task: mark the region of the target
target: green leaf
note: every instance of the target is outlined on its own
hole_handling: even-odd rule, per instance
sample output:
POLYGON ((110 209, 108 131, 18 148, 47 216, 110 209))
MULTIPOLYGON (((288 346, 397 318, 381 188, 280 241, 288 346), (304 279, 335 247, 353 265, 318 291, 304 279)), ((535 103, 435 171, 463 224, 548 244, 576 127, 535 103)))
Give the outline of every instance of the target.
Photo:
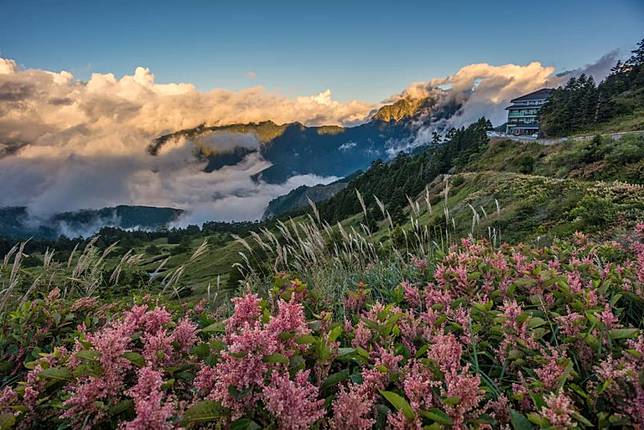
POLYGON ((359 356, 364 357, 362 358, 368 359, 369 357, 369 352, 363 348, 361 347, 357 347, 356 350, 359 356))
POLYGON ((68 380, 72 378, 72 373, 68 369, 64 368, 53 367, 51 368, 43 369, 39 374, 39 376, 44 378, 62 381, 68 380))
POLYGON ((407 419, 412 420, 415 418, 415 413, 406 399, 394 392, 381 390, 380 392, 382 396, 394 406, 398 411, 402 411, 404 415, 407 419))
POLYGON ((100 376, 100 369, 98 365, 80 364, 73 371, 73 377, 78 378, 86 376, 100 376))
POLYGON ((301 336, 296 339, 296 343, 301 344, 313 344, 316 340, 315 336, 311 335, 304 335, 302 336, 301 336))
POLYGON ((546 321, 539 317, 532 317, 528 320, 528 322, 527 324, 530 329, 542 326, 546 324, 546 321))
POLYGON ((287 359, 289 358, 284 355, 279 353, 274 353, 264 357, 263 360, 266 363, 275 363, 288 364, 289 360, 287 359))
POLYGON ((512 426, 514 430, 531 430, 533 427, 527 418, 522 414, 513 409, 510 410, 511 416, 511 420, 512 426))
POLYGON ((616 294, 616 295, 612 297, 609 303, 613 306, 615 306, 618 301, 622 298, 622 294, 616 294))
POLYGON ((225 326, 223 322, 217 322, 201 329, 201 332, 206 333, 224 332, 225 330, 225 326))
POLYGON ((0 414, 0 430, 7 430, 12 428, 15 424, 15 416, 11 413, 7 413, 3 414, 0 414))
POLYGON ((125 399, 127 400, 122 400, 117 403, 111 407, 110 408, 108 412, 109 416, 115 416, 120 414, 130 409, 133 409, 134 405, 133 400, 131 399, 125 399))
POLYGON ((453 421, 446 413, 441 410, 437 408, 433 408, 429 410, 421 412, 421 415, 437 423, 445 425, 451 425, 453 421))
POLYGON ((196 345, 192 348, 191 353, 202 359, 206 358, 209 354, 210 352, 210 348, 208 344, 206 343, 201 343, 196 345))
POLYGON ((460 403, 461 399, 461 397, 457 396, 453 396, 451 397, 447 397, 442 399, 443 403, 450 406, 454 406, 460 403))
POLYGON ((611 329, 609 332, 609 337, 612 339, 620 339, 631 338, 635 337, 639 334, 640 330, 636 328, 623 328, 621 329, 611 329))
POLYGON ((200 423, 212 421, 225 415, 227 411, 220 403, 212 400, 202 400, 189 407, 184 414, 182 420, 182 424, 186 425, 194 423, 200 423))
POLYGON ((429 348, 429 345, 427 344, 423 344, 418 350, 415 355, 416 358, 420 358, 420 357, 425 355, 427 352, 429 348))
POLYGON ((93 350, 81 350, 76 353, 76 357, 86 361, 92 361, 99 358, 99 354, 97 351, 93 350))
POLYGON ((589 427, 593 427, 593 424, 588 419, 583 416, 578 412, 576 412, 576 411, 572 413, 572 415, 577 421, 581 423, 585 426, 589 427))
POLYGON ((328 338, 329 342, 334 342, 342 333, 342 326, 338 325, 336 325, 329 333, 328 338))
POLYGON ((262 428, 257 424, 257 423, 252 420, 248 418, 241 418, 231 423, 230 428, 230 430, 257 430, 262 428))
POLYGON ((287 332, 283 332, 278 335, 278 339, 282 341, 286 341, 294 337, 294 333, 293 332, 285 331, 287 332))
POLYGON ((356 349, 354 348, 347 347, 343 347, 338 349, 338 354, 337 358, 343 360, 350 359, 353 357, 355 358, 356 349))
POLYGON ((528 420, 529 418, 530 422, 534 423, 541 427, 549 427, 550 425, 549 421, 535 412, 530 412, 528 415, 528 420))
POLYGON ((344 370, 334 373, 328 376, 321 386, 323 390, 331 387, 349 378, 349 369, 344 369, 344 370))
POLYGON ((124 359, 125 358, 133 364, 138 367, 142 367, 145 365, 145 361, 144 357, 140 354, 136 352, 132 351, 128 351, 124 353, 123 352, 124 359))

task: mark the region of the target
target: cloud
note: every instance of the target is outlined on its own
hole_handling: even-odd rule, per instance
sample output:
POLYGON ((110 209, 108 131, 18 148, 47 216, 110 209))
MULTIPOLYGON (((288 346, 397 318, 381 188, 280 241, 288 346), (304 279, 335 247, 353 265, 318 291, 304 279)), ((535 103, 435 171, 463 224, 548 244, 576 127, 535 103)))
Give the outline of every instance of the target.
POLYGON ((540 62, 533 62, 526 65, 517 65, 511 64, 496 66, 484 63, 465 66, 456 73, 447 77, 433 79, 429 81, 415 83, 409 86, 400 96, 423 97, 432 97, 438 100, 438 107, 452 104, 460 107, 457 113, 442 125, 448 127, 456 127, 471 122, 484 114, 495 123, 503 122, 505 114, 504 108, 511 99, 543 87, 556 85, 558 81, 555 75, 554 67, 543 66, 540 62))
POLYGON ((443 107, 454 106, 458 108, 455 114, 449 118, 436 121, 428 126, 420 128, 413 146, 429 142, 433 131, 443 131, 449 128, 464 126, 485 115, 495 125, 504 123, 507 117, 506 107, 512 99, 544 87, 557 87, 564 84, 571 77, 584 73, 593 75, 598 82, 605 77, 617 60, 617 52, 613 51, 601 57, 597 62, 571 71, 556 73, 555 67, 547 66, 535 61, 525 65, 508 64, 497 66, 484 63, 465 66, 453 75, 412 84, 396 97, 432 97, 437 101, 435 110, 439 110, 443 107))
POLYGON ((257 78, 257 73, 253 71, 247 71, 244 75, 247 79, 254 80, 257 78))
POLYGON ((373 106, 359 101, 336 102, 328 90, 316 95, 288 99, 257 86, 239 91, 217 90, 199 93, 192 84, 180 83, 158 84, 149 68, 137 67, 133 74, 118 78, 112 74, 93 73, 87 82, 78 81, 71 73, 19 68, 13 60, 0 59, 0 206, 25 205, 35 216, 47 216, 57 212, 122 204, 139 204, 169 206, 190 210, 197 208, 211 219, 229 219, 233 216, 245 219, 261 216, 261 206, 277 195, 289 191, 289 187, 324 180, 312 177, 293 178, 281 187, 254 183, 250 176, 271 165, 255 153, 236 166, 228 166, 211 173, 204 173, 205 162, 194 157, 196 146, 203 152, 226 152, 238 147, 255 150, 260 144, 252 135, 221 134, 189 140, 179 138, 164 146, 156 157, 150 156, 145 149, 154 138, 162 134, 203 124, 215 125, 271 119, 279 123, 298 121, 309 124, 353 124, 364 120, 373 106))
POLYGON ((595 63, 585 65, 585 66, 572 70, 558 73, 558 77, 568 79, 574 76, 578 76, 583 73, 594 77, 595 82, 599 82, 609 75, 611 69, 621 57, 619 50, 613 50, 599 58, 595 63))

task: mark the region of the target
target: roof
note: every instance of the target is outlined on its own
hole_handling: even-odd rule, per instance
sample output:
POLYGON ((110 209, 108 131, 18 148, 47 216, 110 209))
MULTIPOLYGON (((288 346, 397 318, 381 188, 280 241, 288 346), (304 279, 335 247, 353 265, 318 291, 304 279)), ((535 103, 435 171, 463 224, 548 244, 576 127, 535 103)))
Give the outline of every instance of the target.
POLYGON ((521 109, 522 110, 533 109, 537 109, 537 110, 541 108, 541 105, 513 105, 506 107, 505 110, 521 109))
POLYGON ((548 88, 543 88, 538 90, 511 100, 512 103, 519 101, 533 100, 540 99, 545 99, 549 97, 553 90, 554 89, 548 88))

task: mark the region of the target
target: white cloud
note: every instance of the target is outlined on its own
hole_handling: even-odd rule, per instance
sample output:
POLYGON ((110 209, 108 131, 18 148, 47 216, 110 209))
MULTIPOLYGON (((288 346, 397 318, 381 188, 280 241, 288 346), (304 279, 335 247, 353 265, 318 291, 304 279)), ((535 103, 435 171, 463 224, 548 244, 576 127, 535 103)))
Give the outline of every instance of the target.
POLYGON ((373 105, 356 101, 344 103, 333 100, 329 90, 317 95, 291 99, 258 87, 236 91, 218 90, 202 93, 189 83, 158 84, 149 69, 138 67, 133 74, 118 78, 111 74, 94 73, 86 83, 77 81, 71 73, 20 69, 13 60, 0 59, 0 206, 27 205, 33 214, 45 216, 59 211, 101 207, 118 204, 143 204, 175 207, 192 210, 199 207, 213 219, 250 218, 262 216, 260 207, 279 194, 289 191, 290 187, 325 179, 309 177, 293 179, 281 187, 252 182, 251 175, 270 165, 255 153, 237 166, 230 166, 211 173, 203 172, 204 163, 194 158, 194 142, 213 151, 227 151, 234 147, 257 148, 259 144, 253 136, 220 135, 191 142, 181 139, 168 143, 155 158, 146 152, 146 148, 157 135, 206 123, 210 125, 260 121, 270 119, 278 123, 299 121, 310 124, 351 124, 365 119, 373 105))

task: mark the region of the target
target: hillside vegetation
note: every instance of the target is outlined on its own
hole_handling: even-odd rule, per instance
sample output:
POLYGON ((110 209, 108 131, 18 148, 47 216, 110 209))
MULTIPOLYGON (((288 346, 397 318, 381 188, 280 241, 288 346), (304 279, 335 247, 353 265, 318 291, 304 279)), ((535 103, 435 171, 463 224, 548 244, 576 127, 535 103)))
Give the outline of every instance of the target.
POLYGON ((642 130, 644 126, 644 38, 627 61, 616 63, 608 77, 596 85, 592 77, 583 74, 577 78, 571 78, 566 85, 555 90, 540 112, 541 129, 546 136, 562 136, 580 132, 595 132, 604 130, 617 131, 642 130))

